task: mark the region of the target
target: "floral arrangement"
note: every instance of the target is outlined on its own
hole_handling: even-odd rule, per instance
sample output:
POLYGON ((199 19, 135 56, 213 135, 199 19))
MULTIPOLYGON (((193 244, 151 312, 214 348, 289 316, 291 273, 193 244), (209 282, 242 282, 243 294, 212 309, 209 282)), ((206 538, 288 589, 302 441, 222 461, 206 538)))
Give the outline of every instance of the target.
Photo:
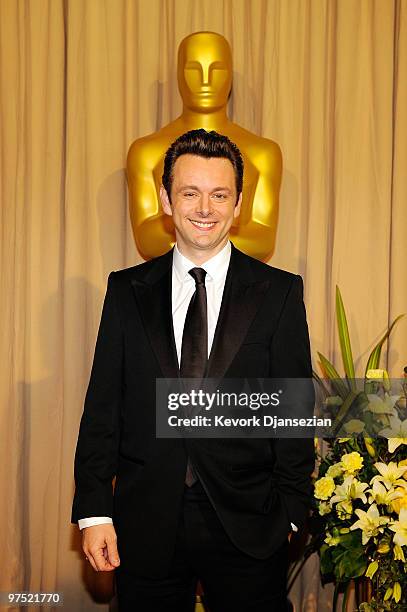
POLYGON ((323 355, 319 354, 326 381, 314 373, 325 406, 340 425, 341 437, 326 439, 318 457, 319 464, 314 484, 315 509, 313 518, 318 527, 314 532, 313 546, 320 554, 321 577, 324 583, 332 581, 335 585, 333 610, 336 610, 339 593, 344 592, 343 609, 345 611, 351 583, 368 585, 368 601, 356 600, 360 612, 379 611, 407 611, 407 438, 406 399, 407 378, 398 393, 393 393, 387 371, 378 369, 382 347, 401 315, 392 324, 370 354, 362 381, 362 388, 358 390, 346 317, 340 292, 337 287, 336 296, 336 309, 338 329, 345 374, 342 378, 334 367, 323 355))

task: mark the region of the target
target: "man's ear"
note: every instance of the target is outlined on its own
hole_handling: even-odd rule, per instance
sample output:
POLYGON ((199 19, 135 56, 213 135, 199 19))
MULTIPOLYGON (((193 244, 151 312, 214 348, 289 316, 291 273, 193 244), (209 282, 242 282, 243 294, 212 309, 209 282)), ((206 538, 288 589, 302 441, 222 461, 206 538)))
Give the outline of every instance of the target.
POLYGON ((234 213, 234 218, 236 218, 240 215, 242 200, 242 192, 240 192, 238 200, 235 206, 234 213))
POLYGON ((172 216, 172 210, 170 201, 166 190, 163 185, 161 185, 159 194, 162 207, 163 210, 165 214, 172 216))

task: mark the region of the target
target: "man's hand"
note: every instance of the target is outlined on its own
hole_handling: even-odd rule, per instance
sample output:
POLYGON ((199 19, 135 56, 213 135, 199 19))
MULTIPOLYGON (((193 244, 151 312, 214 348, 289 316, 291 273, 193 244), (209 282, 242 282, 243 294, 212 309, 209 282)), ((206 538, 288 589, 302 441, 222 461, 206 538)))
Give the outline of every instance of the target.
POLYGON ((288 535, 288 541, 290 542, 292 535, 293 532, 291 530, 288 535))
POLYGON ((113 570, 120 565, 120 561, 117 548, 117 537, 113 524, 101 524, 96 526, 85 527, 82 531, 82 547, 85 554, 95 571, 109 571, 113 570))

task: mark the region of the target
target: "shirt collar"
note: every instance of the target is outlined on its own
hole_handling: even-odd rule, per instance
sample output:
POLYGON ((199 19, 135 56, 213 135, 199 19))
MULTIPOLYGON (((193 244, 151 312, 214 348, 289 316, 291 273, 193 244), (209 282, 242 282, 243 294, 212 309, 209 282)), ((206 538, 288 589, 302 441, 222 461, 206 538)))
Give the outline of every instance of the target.
MULTIPOLYGON (((207 271, 207 279, 216 281, 224 278, 226 274, 229 265, 231 252, 231 244, 229 239, 221 251, 200 266, 207 271)), ((193 280, 191 276, 187 273, 192 267, 197 267, 197 265, 184 256, 179 250, 177 244, 175 244, 173 255, 173 268, 180 282, 184 282, 186 280, 193 280)))

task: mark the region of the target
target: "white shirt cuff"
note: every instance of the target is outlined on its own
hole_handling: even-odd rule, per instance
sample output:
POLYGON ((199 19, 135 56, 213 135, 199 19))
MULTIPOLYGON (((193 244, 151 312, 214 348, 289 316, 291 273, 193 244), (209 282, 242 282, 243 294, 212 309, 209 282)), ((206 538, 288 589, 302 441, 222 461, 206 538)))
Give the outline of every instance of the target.
POLYGON ((298 531, 298 527, 295 524, 291 523, 292 530, 293 532, 297 532, 298 531))
POLYGON ((100 516, 102 517, 92 517, 80 519, 78 521, 78 525, 80 530, 84 529, 82 528, 103 524, 113 524, 112 518, 110 517, 100 516))

